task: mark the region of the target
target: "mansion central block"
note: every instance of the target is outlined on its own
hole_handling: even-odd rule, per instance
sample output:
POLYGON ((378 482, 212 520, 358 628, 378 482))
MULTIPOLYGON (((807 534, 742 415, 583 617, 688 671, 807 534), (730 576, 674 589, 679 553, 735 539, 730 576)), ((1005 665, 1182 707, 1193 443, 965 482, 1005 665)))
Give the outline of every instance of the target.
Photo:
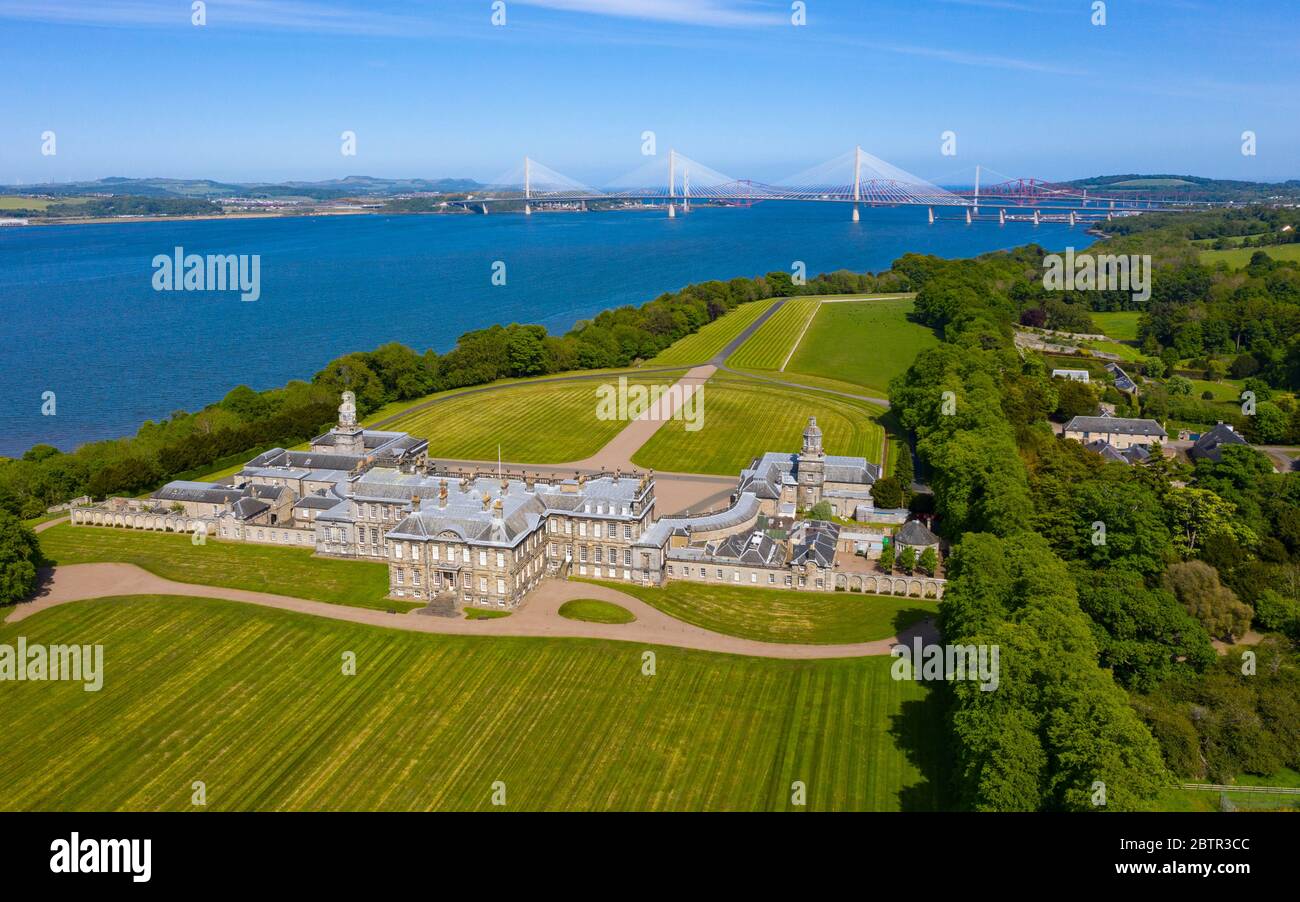
MULTIPOLYGON (((228 484, 173 481, 145 500, 117 499, 72 510, 72 523, 186 532, 232 541, 310 547, 319 555, 387 563, 390 597, 502 608, 514 608, 543 577, 572 575, 657 585, 670 578, 820 590, 896 591, 864 580, 867 558, 887 541, 883 534, 846 528, 831 522, 800 522, 798 513, 826 500, 839 518, 902 523, 907 511, 876 511, 869 492, 881 469, 862 458, 825 456, 816 422, 810 419, 800 454, 765 453, 742 473, 729 510, 696 518, 657 518, 654 472, 542 479, 530 475, 437 473, 429 464, 427 441, 402 433, 367 430, 357 424, 354 397, 344 392, 338 424, 303 451, 273 449, 255 457, 228 484)), ((917 522, 918 545, 938 542, 917 522)), ((931 587, 912 587, 914 594, 941 594, 941 580, 931 587)))

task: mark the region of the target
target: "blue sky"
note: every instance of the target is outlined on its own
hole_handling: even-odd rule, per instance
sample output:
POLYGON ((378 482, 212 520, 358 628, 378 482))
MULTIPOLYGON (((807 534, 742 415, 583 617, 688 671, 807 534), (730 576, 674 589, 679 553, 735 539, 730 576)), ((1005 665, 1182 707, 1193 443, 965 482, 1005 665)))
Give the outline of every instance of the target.
POLYGON ((793 26, 789 0, 506 0, 506 25, 491 25, 492 0, 207 0, 207 26, 191 26, 191 0, 0 0, 0 49, 8 70, 0 85, 0 183, 134 176, 207 177, 236 180, 318 179, 351 175, 494 178, 526 154, 586 183, 601 183, 639 166, 642 131, 729 175, 773 181, 839 155, 857 145, 916 174, 945 184, 968 180, 976 162, 999 174, 1061 179, 1116 172, 1170 172, 1265 180, 1300 177, 1300 92, 1296 86, 1297 12, 1294 1, 1109 0, 1105 26, 1093 26, 1090 0, 806 0, 807 25, 793 26), (357 133, 357 156, 339 154, 343 130, 357 133), (1258 155, 1242 156, 1241 133, 1257 133, 1258 155), (41 132, 57 135, 57 155, 41 156, 41 132), (957 156, 940 153, 945 130, 957 133, 957 156))

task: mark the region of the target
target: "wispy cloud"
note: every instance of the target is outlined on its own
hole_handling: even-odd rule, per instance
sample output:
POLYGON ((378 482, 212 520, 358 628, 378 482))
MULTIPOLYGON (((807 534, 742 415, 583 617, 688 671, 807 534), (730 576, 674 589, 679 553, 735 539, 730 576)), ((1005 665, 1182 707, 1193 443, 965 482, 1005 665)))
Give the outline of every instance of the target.
POLYGON ((521 5, 544 8, 559 11, 645 20, 658 22, 715 27, 751 27, 780 24, 787 21, 785 12, 778 12, 775 7, 735 0, 512 0, 521 5))
POLYGON ((853 42, 857 45, 884 52, 935 59, 954 64, 1017 71, 1069 76, 1087 76, 1088 72, 1080 69, 1016 57, 975 53, 928 46, 853 42))
MULTIPOLYGON (((422 17, 373 9, 357 9, 340 4, 315 0, 222 0, 209 3, 206 17, 210 26, 382 36, 428 34, 442 30, 432 15, 422 17)), ((89 4, 81 0, 0 0, 0 18, 57 24, 120 27, 190 27, 190 4, 159 0, 106 0, 89 4)))

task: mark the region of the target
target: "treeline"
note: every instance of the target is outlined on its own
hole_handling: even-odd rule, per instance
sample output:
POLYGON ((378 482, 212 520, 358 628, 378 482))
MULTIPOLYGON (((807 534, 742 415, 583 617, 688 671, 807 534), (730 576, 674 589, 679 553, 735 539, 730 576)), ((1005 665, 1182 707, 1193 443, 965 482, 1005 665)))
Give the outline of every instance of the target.
POLYGON ((949 585, 939 609, 945 643, 1001 645, 1003 677, 993 693, 962 681, 952 684, 950 716, 958 750, 957 791, 970 807, 991 809, 1092 808, 1097 780, 1105 784, 1107 808, 1155 807, 1172 777, 1230 783, 1239 773, 1267 774, 1300 764, 1300 721, 1294 641, 1300 636, 1300 474, 1275 474, 1267 457, 1247 447, 1227 448, 1222 462, 1185 466, 1156 455, 1144 467, 1114 463, 1054 434, 1047 420, 1071 386, 1052 379, 1042 356, 1017 354, 1009 336, 1040 276, 1041 251, 1033 247, 965 262, 914 258, 908 272, 918 286, 917 314, 944 333, 945 343, 920 355, 891 388, 892 409, 915 437, 919 458, 930 471, 940 531, 956 543, 949 560, 949 585), (1258 676, 1268 660, 1268 678, 1244 678, 1240 651, 1220 664, 1210 639, 1236 640, 1252 628, 1271 634, 1259 651, 1258 676))
POLYGON ((99 498, 115 494, 140 494, 181 476, 190 478, 236 455, 302 443, 333 423, 342 390, 356 393, 359 412, 365 416, 392 402, 413 400, 435 392, 488 383, 502 378, 538 376, 574 370, 628 366, 651 358, 675 342, 744 303, 777 296, 907 290, 907 275, 891 271, 877 275, 835 271, 796 285, 787 273, 696 284, 661 296, 639 307, 624 306, 579 322, 564 336, 550 335, 543 326, 512 324, 467 332, 448 353, 418 352, 394 342, 371 351, 347 354, 331 362, 308 382, 295 381, 282 388, 258 392, 240 385, 220 401, 194 413, 178 411, 162 422, 145 422, 134 437, 89 443, 68 454, 48 445, 33 446, 20 460, 0 459, 0 509, 28 518, 42 514, 49 506, 87 494, 99 498))

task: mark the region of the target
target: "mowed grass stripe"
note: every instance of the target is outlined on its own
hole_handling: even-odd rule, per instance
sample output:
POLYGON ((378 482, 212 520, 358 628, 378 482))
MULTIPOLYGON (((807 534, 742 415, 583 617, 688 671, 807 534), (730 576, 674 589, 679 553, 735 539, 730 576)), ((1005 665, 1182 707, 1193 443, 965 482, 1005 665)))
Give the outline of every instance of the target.
MULTIPOLYGON (((499 448, 503 459, 519 463, 560 463, 591 457, 628 424, 624 420, 598 417, 598 390, 604 380, 585 380, 571 383, 523 384, 486 393, 455 397, 399 418, 384 428, 428 438, 430 457, 495 461, 499 448)), ((681 374, 672 373, 627 377, 629 385, 671 385, 681 374)), ((618 385, 619 374, 610 375, 609 384, 618 385)))
POLYGON ((767 310, 778 299, 764 299, 744 303, 704 326, 698 331, 679 340, 651 360, 648 365, 693 365, 705 363, 717 354, 767 310))
POLYGON ((938 345, 938 340, 932 330, 907 318, 915 306, 912 298, 896 298, 824 304, 819 308, 801 343, 786 367, 786 372, 800 373, 856 384, 884 396, 893 377, 905 371, 920 351, 938 345))
POLYGON ((743 369, 766 370, 779 370, 810 319, 821 303, 821 298, 795 298, 789 300, 774 314, 728 358, 727 363, 731 366, 743 369))
POLYGON ((505 781, 509 810, 582 810, 787 809, 784 774, 794 748, 801 778, 835 787, 821 804, 832 809, 897 808, 900 793, 923 780, 890 745, 891 720, 905 700, 924 699, 928 689, 889 679, 889 658, 783 662, 655 647, 657 675, 641 675, 641 646, 617 642, 434 636, 371 628, 216 600, 140 597, 106 599, 61 606, 0 629, 0 642, 87 642, 105 645, 105 685, 97 694, 70 683, 7 683, 0 692, 0 719, 20 741, 0 745, 0 809, 189 809, 193 781, 205 781, 209 810, 491 809, 492 781, 505 781), (342 652, 356 652, 357 675, 342 675, 342 652), (811 702, 824 716, 809 710, 804 684, 820 687, 811 702), (865 715, 874 698, 883 704, 881 717, 865 715), (849 768, 842 762, 866 749, 873 752, 849 768))
POLYGON ((809 416, 815 416, 824 435, 824 446, 828 454, 862 456, 879 463, 883 452, 884 430, 874 419, 884 412, 881 407, 850 399, 763 382, 714 375, 704 387, 702 429, 687 432, 685 420, 669 420, 631 457, 635 465, 659 470, 734 476, 763 451, 790 451, 799 449, 809 416))

